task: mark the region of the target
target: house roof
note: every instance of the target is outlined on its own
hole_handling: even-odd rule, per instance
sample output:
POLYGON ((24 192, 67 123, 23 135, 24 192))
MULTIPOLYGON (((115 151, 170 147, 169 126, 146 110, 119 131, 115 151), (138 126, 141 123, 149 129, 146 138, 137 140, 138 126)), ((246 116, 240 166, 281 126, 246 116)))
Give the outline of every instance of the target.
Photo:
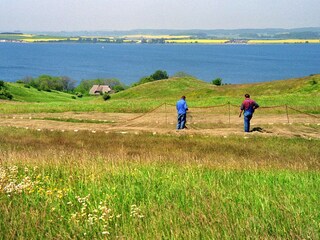
POLYGON ((89 92, 89 94, 98 94, 112 91, 112 89, 107 85, 93 85, 89 92))

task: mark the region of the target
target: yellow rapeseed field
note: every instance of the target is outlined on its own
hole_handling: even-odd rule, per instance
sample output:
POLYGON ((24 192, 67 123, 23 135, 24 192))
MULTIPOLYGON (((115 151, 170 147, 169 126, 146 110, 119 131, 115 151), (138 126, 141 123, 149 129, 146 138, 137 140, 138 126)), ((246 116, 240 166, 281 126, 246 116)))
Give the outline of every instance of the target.
POLYGON ((22 41, 30 43, 41 42, 47 42, 60 41, 64 41, 68 39, 66 38, 26 38, 22 39, 22 41))
POLYGON ((222 39, 179 39, 177 40, 166 40, 166 43, 185 43, 189 44, 191 43, 208 44, 221 44, 225 43, 230 40, 222 39))
POLYGON ((137 35, 128 35, 124 36, 124 38, 135 39, 142 39, 140 38, 149 39, 186 39, 191 37, 187 35, 176 36, 172 35, 142 35, 144 34, 140 35, 136 34, 137 35))

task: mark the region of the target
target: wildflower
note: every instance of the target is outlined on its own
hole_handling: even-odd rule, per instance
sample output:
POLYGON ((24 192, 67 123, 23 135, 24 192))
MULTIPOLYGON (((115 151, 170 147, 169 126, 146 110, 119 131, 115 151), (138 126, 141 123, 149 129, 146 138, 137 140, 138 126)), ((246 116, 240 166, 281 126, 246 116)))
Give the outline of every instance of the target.
POLYGON ((44 192, 45 191, 41 186, 38 190, 39 195, 40 194, 44 192))
POLYGON ((141 211, 136 205, 132 205, 131 207, 130 216, 133 217, 142 218, 145 216, 141 214, 141 211))
POLYGON ((63 191, 62 190, 58 190, 57 193, 57 197, 61 199, 63 196, 63 191))

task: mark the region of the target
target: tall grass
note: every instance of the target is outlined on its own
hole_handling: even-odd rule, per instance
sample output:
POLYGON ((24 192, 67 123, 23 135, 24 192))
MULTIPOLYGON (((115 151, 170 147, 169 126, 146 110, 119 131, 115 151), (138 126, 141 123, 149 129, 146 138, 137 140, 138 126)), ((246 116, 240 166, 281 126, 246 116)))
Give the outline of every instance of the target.
POLYGON ((30 131, 12 128, 0 128, 1 139, 0 152, 0 232, 3 239, 113 239, 117 238, 134 239, 239 239, 247 238, 280 239, 319 238, 320 206, 320 183, 319 140, 267 138, 255 136, 248 138, 233 136, 226 138, 219 137, 134 134, 71 132, 30 131))

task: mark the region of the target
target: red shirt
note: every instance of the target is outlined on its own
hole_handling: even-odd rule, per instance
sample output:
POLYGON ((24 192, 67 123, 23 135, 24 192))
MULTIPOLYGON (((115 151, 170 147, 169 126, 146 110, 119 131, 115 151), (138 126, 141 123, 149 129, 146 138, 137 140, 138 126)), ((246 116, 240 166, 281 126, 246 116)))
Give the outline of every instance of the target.
POLYGON ((259 105, 253 100, 249 98, 248 98, 243 101, 240 109, 243 110, 249 110, 253 112, 253 110, 259 107, 259 105))

